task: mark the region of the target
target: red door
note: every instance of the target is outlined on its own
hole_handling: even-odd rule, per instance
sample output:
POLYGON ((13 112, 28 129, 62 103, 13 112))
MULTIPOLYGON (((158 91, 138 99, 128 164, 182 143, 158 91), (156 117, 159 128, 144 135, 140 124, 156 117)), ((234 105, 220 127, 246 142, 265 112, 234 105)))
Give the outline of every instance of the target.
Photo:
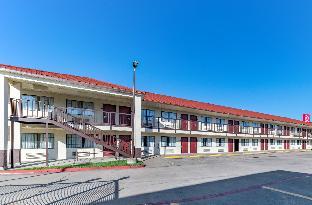
POLYGON ((265 139, 265 150, 268 150, 268 139, 265 139))
POLYGON ((115 125, 116 123, 115 124, 115 120, 116 114, 115 116, 116 110, 116 105, 107 104, 103 104, 103 122, 104 124, 115 125))
POLYGON ((234 121, 234 133, 237 134, 239 133, 239 121, 234 121))
POLYGON ((123 106, 119 106, 119 125, 124 126, 131 126, 131 108, 129 107, 123 106))
POLYGON ((288 149, 290 149, 290 140, 288 140, 287 150, 288 149))
POLYGON ((188 130, 188 114, 181 114, 181 129, 184 130, 188 130))
MULTIPOLYGON (((103 137, 103 141, 105 141, 108 145, 112 145, 113 146, 117 144, 116 137, 115 135, 104 135, 103 137)), ((115 154, 115 152, 104 147, 103 148, 103 157, 106 156, 114 156, 115 154)))
POLYGON ((197 116, 193 115, 190 115, 190 120, 191 130, 195 131, 199 129, 198 128, 197 116))
POLYGON ((232 120, 228 120, 228 132, 230 133, 234 133, 234 121, 232 120))
POLYGON ((131 136, 129 135, 120 135, 119 138, 119 145, 118 145, 121 150, 128 153, 131 153, 131 136))
POLYGON ((302 149, 306 149, 306 141, 304 139, 302 142, 302 149))
POLYGON ((261 124, 261 134, 266 134, 267 136, 268 132, 268 124, 261 124))
POLYGON ((284 140, 284 148, 286 151, 287 147, 287 140, 284 140))
POLYGON ((181 153, 188 153, 188 137, 181 137, 181 153))
POLYGON ((190 140, 190 153, 197 153, 197 138, 195 137, 191 137, 190 140))
POLYGON ((229 137, 228 142, 228 152, 233 152, 233 139, 230 139, 229 137))
POLYGON ((265 148, 265 140, 263 139, 261 139, 261 150, 264 150, 265 148))

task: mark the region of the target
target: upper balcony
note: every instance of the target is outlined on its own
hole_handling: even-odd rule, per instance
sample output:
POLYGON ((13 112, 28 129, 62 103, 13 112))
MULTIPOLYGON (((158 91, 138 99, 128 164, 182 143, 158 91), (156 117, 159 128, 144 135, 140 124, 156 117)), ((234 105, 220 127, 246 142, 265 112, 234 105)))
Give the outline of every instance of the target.
POLYGON ((275 137, 273 136, 297 137, 307 137, 311 135, 307 130, 303 129, 303 131, 298 132, 296 131, 291 133, 290 129, 284 129, 270 128, 268 124, 259 124, 259 126, 246 126, 238 124, 230 123, 232 124, 221 123, 209 123, 200 121, 196 121, 181 119, 168 119, 160 117, 145 117, 142 121, 142 129, 144 127, 146 132, 152 132, 173 133, 196 134, 200 134, 207 135, 208 133, 220 135, 221 134, 238 135, 246 136, 247 135, 253 136, 256 135, 268 136, 275 137))
MULTIPOLYGON (((131 110, 127 109, 122 109, 126 112, 109 112, 101 110, 89 109, 69 107, 57 107, 63 110, 68 114, 72 116, 85 119, 84 121, 101 129, 106 130, 127 131, 131 131, 132 121, 132 117, 131 110)), ((54 107, 53 105, 49 105, 49 103, 41 101, 21 100, 15 100, 11 99, 11 113, 15 113, 15 117, 26 118, 48 118, 49 114, 53 111, 54 107)))

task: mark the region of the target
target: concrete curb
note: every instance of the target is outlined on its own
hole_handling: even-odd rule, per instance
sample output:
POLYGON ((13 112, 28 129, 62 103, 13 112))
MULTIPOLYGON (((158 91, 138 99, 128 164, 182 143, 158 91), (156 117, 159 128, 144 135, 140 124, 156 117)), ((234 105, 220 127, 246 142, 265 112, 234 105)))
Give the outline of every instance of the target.
POLYGON ((53 173, 72 172, 86 171, 97 170, 119 170, 132 169, 143 168, 146 166, 144 165, 134 165, 132 166, 127 165, 123 166, 119 166, 103 167, 97 167, 73 168, 54 169, 33 170, 8 170, 0 171, 0 175, 10 175, 29 174, 38 174, 53 173))
POLYGON ((219 153, 203 154, 185 155, 171 155, 163 156, 163 158, 170 159, 175 159, 192 158, 199 158, 218 157, 224 157, 239 156, 250 155, 269 154, 280 153, 307 152, 312 151, 310 150, 272 150, 268 151, 253 151, 233 153, 219 153))

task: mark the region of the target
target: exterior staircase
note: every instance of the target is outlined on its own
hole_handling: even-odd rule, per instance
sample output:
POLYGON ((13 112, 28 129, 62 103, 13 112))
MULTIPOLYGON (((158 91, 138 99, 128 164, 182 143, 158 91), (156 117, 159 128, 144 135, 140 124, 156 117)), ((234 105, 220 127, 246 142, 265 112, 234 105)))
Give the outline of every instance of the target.
POLYGON ((85 119, 81 115, 81 117, 74 116, 67 113, 65 108, 52 107, 47 105, 40 105, 40 103, 37 103, 38 105, 29 104, 29 102, 25 102, 23 103, 21 99, 10 99, 11 109, 11 119, 12 121, 28 123, 47 123, 52 124, 65 130, 71 133, 87 139, 92 141, 102 146, 107 149, 117 153, 125 157, 131 157, 131 143, 124 143, 118 140, 116 136, 110 134, 105 131, 98 128, 92 125, 85 119))

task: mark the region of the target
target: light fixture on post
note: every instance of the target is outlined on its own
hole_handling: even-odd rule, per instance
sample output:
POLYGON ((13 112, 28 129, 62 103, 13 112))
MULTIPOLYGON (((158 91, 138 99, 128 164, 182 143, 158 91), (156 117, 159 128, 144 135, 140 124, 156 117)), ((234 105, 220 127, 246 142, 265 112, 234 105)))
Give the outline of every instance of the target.
POLYGON ((136 109, 135 105, 135 101, 136 85, 136 70, 139 64, 140 63, 136 60, 135 59, 132 63, 133 71, 133 97, 132 114, 132 141, 131 139, 132 143, 131 150, 132 151, 131 155, 134 159, 135 157, 135 148, 134 144, 135 132, 134 122, 135 118, 135 109, 136 109))

